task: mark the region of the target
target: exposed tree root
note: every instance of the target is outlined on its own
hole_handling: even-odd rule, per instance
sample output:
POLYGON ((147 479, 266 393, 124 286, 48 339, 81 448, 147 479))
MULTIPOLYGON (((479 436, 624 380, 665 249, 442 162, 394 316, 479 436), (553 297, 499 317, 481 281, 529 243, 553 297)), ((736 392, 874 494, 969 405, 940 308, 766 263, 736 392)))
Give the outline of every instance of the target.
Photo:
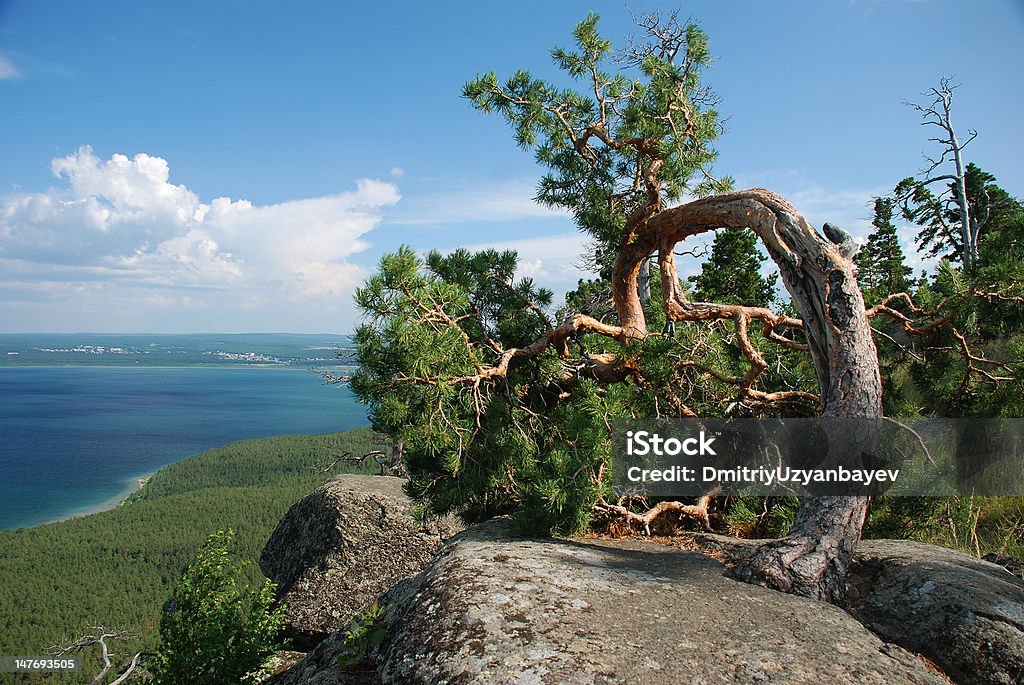
POLYGON ((595 510, 603 514, 612 514, 631 524, 641 526, 647 536, 651 534, 650 525, 665 513, 674 512, 680 516, 690 517, 700 522, 706 531, 711 529, 709 515, 712 496, 706 495, 698 499, 697 503, 689 505, 676 501, 662 501, 642 513, 636 513, 621 505, 607 503, 603 499, 598 501, 594 506, 595 510))

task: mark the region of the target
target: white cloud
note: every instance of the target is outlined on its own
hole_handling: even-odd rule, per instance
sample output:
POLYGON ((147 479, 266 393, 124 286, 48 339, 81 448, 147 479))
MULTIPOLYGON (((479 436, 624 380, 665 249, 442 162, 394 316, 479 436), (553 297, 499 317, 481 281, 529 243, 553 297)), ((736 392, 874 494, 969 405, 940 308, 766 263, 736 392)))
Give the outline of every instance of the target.
POLYGON ((12 62, 7 58, 1 55, 0 56, 0 80, 8 80, 17 78, 21 75, 20 72, 12 62))
POLYGON ((158 290, 138 297, 136 305, 205 307, 202 297, 211 298, 210 292, 220 292, 218 301, 227 306, 254 306, 259 303, 291 301, 304 298, 345 297, 366 274, 348 259, 368 246, 361 238, 381 222, 381 209, 400 200, 398 189, 390 183, 363 178, 353 190, 332 195, 263 206, 223 197, 204 202, 184 185, 171 184, 169 164, 164 159, 142 153, 130 158, 118 154, 101 161, 88 146, 53 161, 50 168, 62 186, 37 193, 17 193, 0 199, 0 282, 74 283, 98 293, 112 282, 120 287, 158 290), (206 296, 180 294, 182 290, 206 290, 206 296))
POLYGON ((399 178, 403 177, 405 173, 404 169, 398 166, 394 166, 389 170, 389 175, 395 178, 399 178))
POLYGON ((566 211, 545 207, 535 202, 536 189, 534 180, 512 180, 512 181, 461 183, 437 189, 425 196, 407 198, 400 210, 388 214, 387 223, 407 226, 430 225, 448 225, 472 222, 497 222, 530 219, 563 218, 569 216, 566 211))

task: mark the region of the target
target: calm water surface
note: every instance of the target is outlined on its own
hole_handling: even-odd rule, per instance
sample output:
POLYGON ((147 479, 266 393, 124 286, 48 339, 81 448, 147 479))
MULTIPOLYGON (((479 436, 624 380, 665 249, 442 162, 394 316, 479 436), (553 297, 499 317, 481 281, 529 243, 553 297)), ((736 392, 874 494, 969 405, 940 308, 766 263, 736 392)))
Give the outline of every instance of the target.
POLYGON ((368 425, 365 408, 354 401, 346 386, 324 385, 317 375, 307 370, 271 368, 133 368, 72 366, 0 368, 0 529, 35 525, 86 511, 135 488, 135 479, 181 458, 231 441, 290 433, 327 433, 368 425))

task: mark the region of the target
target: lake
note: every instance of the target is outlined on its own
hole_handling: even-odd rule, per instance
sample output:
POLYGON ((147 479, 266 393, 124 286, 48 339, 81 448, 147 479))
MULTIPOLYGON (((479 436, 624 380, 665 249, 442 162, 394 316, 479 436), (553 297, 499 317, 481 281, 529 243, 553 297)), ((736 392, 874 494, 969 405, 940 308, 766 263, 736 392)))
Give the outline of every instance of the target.
POLYGON ((243 366, 238 359, 225 359, 225 365, 171 367, 78 365, 60 366, 0 366, 0 529, 30 526, 93 510, 136 489, 136 479, 186 456, 236 440, 292 433, 327 433, 368 425, 365 407, 356 403, 346 386, 324 384, 316 373, 298 366, 243 366))

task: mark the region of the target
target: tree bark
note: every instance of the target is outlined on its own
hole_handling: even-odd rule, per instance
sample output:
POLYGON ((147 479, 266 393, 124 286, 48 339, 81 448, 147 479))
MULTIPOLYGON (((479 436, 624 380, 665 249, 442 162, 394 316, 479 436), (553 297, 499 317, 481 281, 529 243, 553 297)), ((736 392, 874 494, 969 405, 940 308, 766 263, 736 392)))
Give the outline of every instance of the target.
MULTIPOLYGON (((759 236, 776 264, 801 316, 819 384, 824 425, 841 432, 850 432, 849 439, 833 440, 829 459, 859 461, 865 450, 870 450, 871 435, 854 435, 843 419, 881 418, 881 384, 876 350, 851 261, 842 256, 837 246, 824 239, 787 201, 766 189, 752 189, 707 198, 662 211, 635 229, 621 248, 613 271, 613 293, 622 328, 631 336, 646 336, 647 328, 637 290, 639 265, 657 249, 662 272, 662 295, 667 315, 674 320, 693 318, 694 303, 687 302, 679 289, 672 252, 677 243, 700 233, 721 228, 733 229, 750 228, 759 236)), ((861 533, 868 502, 868 497, 819 497, 804 499, 789 536, 763 545, 750 559, 731 570, 732 575, 744 581, 838 603, 843 597, 846 571, 861 533)))

